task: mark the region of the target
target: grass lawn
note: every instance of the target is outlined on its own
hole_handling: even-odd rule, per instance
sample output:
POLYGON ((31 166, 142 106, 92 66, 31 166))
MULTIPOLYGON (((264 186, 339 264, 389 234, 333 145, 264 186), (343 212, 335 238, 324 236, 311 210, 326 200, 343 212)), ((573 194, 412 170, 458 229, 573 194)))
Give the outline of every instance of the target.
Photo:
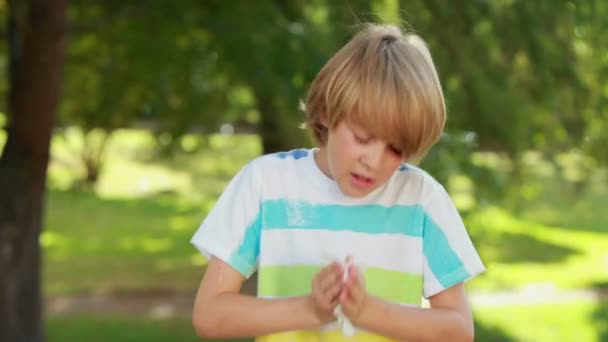
POLYGON ((190 292, 198 286, 206 260, 189 243, 190 238, 221 192, 226 183, 247 160, 259 153, 255 137, 246 136, 236 139, 220 136, 211 137, 208 149, 195 153, 178 155, 169 160, 155 155, 152 137, 146 132, 118 131, 108 147, 108 159, 95 192, 65 191, 79 170, 64 139, 55 138, 53 142, 53 160, 49 168, 49 181, 50 187, 45 228, 40 240, 45 254, 44 275, 44 287, 46 294, 106 293, 186 291, 190 292))
MULTIPOLYGON (((50 191, 46 227, 41 239, 45 254, 44 285, 47 294, 103 293, 137 291, 191 291, 199 282, 206 261, 188 242, 209 207, 169 197, 130 199, 104 199, 90 193, 50 191)), ((582 288, 600 286, 608 282, 607 259, 608 234, 599 232, 544 225, 516 218, 498 209, 490 209, 470 216, 467 221, 470 230, 488 269, 487 273, 469 283, 469 289, 490 290, 510 289, 537 286, 564 288, 582 288)))
MULTIPOLYGON (((499 342, 524 341, 545 342, 596 342, 608 340, 608 303, 581 302, 574 304, 554 304, 530 306, 514 306, 479 308, 475 309, 476 327, 476 341, 499 342)), ((193 333, 190 321, 184 319, 160 320, 148 320, 111 316, 56 316, 46 321, 49 340, 66 342, 75 341, 112 341, 116 342, 137 341, 199 341, 193 333)))
POLYGON ((474 310, 477 323, 476 341, 562 341, 593 342, 608 341, 608 302, 597 303, 592 301, 585 301, 580 303, 570 304, 555 304, 478 308, 474 310))
MULTIPOLYGON (((202 341, 194 333, 190 320, 151 320, 135 319, 131 317, 101 316, 59 316, 48 319, 46 323, 48 341, 67 342, 77 341, 98 342, 128 342, 135 341, 158 342, 178 341, 182 342, 195 341, 202 341)), ((229 342, 246 341, 251 340, 238 340, 220 340, 229 342)), ((205 340, 211 342, 217 340, 205 340)))
POLYGON ((48 200, 48 212, 46 228, 41 238, 41 243, 44 247, 44 288, 47 295, 92 293, 99 294, 138 292, 193 291, 200 280, 205 260, 189 243, 190 238, 203 216, 204 209, 164 198, 132 200, 102 199, 90 193, 80 193, 51 191, 48 200))
MULTIPOLYGON (((43 286, 46 295, 157 293, 180 292, 190 294, 197 288, 206 261, 189 243, 190 238, 228 181, 241 166, 260 152, 259 140, 251 136, 212 136, 208 148, 168 158, 155 154, 153 140, 148 133, 135 131, 119 131, 109 144, 107 165, 95 191, 67 191, 79 169, 64 140, 54 139, 53 158, 49 171, 49 194, 45 227, 41 237, 44 255, 43 286)), ((469 290, 487 291, 517 289, 605 288, 608 284, 608 210, 608 176, 598 171, 590 188, 575 199, 563 195, 567 185, 557 172, 531 177, 529 186, 535 189, 517 214, 495 205, 487 205, 465 215, 465 223, 488 269, 486 273, 468 284, 469 290)), ((606 303, 583 302, 574 304, 539 305, 476 308, 478 341, 608 341, 606 303)), ((105 340, 194 341, 189 321, 149 321, 124 317, 88 317, 58 316, 48 319, 50 341, 105 340)))
MULTIPOLYGON (((253 136, 212 136, 206 149, 196 152, 179 154, 170 159, 155 155, 153 137, 142 131, 118 131, 110 142, 107 163, 95 192, 65 191, 79 169, 68 153, 70 149, 63 139, 54 139, 53 158, 49 172, 50 191, 45 229, 41 238, 45 256, 44 285, 47 294, 101 293, 139 291, 191 291, 199 282, 205 261, 189 243, 190 238, 228 181, 243 164, 260 153, 259 141, 253 136)), ((525 205, 527 210, 515 215, 494 205, 468 214, 464 220, 488 269, 485 274, 469 283, 469 288, 483 290, 517 289, 533 286, 556 288, 586 288, 608 285, 608 211, 602 207, 608 202, 608 183, 605 177, 600 179, 575 203, 560 195, 559 178, 547 174, 531 178, 530 186, 543 186, 535 198, 525 205)))
POLYGON ((487 267, 486 274, 470 282, 469 288, 482 290, 525 289, 532 286, 550 289, 586 288, 598 287, 608 283, 608 231, 592 231, 573 226, 543 224, 527 219, 518 218, 498 208, 491 208, 470 215, 466 221, 474 241, 487 267))

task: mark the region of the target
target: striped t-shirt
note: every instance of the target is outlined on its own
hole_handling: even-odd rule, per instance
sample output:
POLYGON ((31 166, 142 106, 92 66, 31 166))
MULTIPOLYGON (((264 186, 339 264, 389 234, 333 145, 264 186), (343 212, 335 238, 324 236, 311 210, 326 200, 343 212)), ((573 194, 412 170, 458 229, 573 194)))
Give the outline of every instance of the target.
MULTIPOLYGON (((301 149, 259 157, 247 164, 230 182, 192 239, 192 243, 208 257, 212 255, 226 262, 247 277, 258 271, 258 297, 279 298, 311 294, 313 276, 322 268, 333 261, 343 261, 346 255, 352 255, 354 263, 363 269, 367 291, 374 296, 403 305, 420 306, 422 297, 428 298, 441 291, 482 272, 484 267, 466 231, 461 218, 444 188, 428 174, 415 167, 405 164, 382 186, 362 198, 352 198, 343 194, 336 183, 320 171, 313 157, 315 150, 301 149)), ((334 322, 316 331, 290 331, 257 338, 257 341, 378 341, 389 340, 359 329, 351 340, 342 336, 334 322)))

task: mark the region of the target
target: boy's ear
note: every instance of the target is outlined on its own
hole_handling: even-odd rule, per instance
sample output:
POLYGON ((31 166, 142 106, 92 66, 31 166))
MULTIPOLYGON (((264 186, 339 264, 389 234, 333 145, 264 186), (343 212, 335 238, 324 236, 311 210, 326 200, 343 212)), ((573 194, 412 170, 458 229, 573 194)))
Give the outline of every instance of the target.
POLYGON ((316 130, 320 132, 328 132, 331 130, 330 125, 327 120, 328 119, 321 119, 317 122, 316 126, 316 130))

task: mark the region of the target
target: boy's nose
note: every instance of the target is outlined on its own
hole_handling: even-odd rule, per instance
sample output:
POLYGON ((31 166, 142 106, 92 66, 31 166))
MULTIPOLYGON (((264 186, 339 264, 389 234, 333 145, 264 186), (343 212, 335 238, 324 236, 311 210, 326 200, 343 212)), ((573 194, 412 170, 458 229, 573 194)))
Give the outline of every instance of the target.
POLYGON ((370 169, 373 170, 377 169, 380 165, 382 161, 383 156, 385 149, 383 142, 378 141, 368 145, 362 159, 363 163, 370 169))

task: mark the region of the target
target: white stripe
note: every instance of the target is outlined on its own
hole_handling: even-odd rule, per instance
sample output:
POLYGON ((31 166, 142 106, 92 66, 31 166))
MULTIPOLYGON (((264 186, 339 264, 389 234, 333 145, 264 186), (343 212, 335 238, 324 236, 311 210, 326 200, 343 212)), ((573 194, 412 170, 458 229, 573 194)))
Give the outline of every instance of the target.
POLYGON ((264 170, 264 179, 271 180, 264 183, 264 199, 273 200, 286 198, 320 204, 355 204, 372 202, 376 204, 387 206, 400 205, 413 205, 420 204, 432 192, 434 180, 426 173, 416 169, 405 171, 398 171, 390 178, 383 191, 378 193, 375 199, 365 198, 353 198, 345 196, 339 196, 339 203, 332 202, 332 198, 327 198, 326 193, 320 193, 316 187, 306 185, 306 180, 311 180, 310 167, 317 167, 310 164, 315 162, 310 155, 296 160, 292 158, 283 159, 273 156, 265 156, 254 161, 260 164, 260 169, 264 170))
POLYGON ((478 254, 477 253, 467 232, 463 222, 456 208, 451 199, 443 187, 439 187, 434 195, 431 199, 431 203, 425 208, 427 214, 439 227, 445 235, 451 248, 461 261, 470 275, 477 275, 485 269, 478 254))
POLYGON ((376 267, 396 271, 417 274, 422 274, 422 240, 418 237, 407 236, 398 234, 382 234, 372 235, 347 231, 302 230, 298 229, 275 229, 262 232, 261 249, 265 251, 260 260, 260 266, 322 265, 326 265, 334 261, 343 261, 347 255, 352 255, 355 265, 363 267, 376 267))
POLYGON ((260 186, 255 169, 251 163, 244 166, 230 181, 190 241, 207 257, 222 250, 221 255, 215 255, 225 261, 241 245, 248 227, 256 218, 259 212, 260 193, 260 186), (234 210, 238 210, 239 214, 235 215, 234 210))
POLYGON ((425 299, 427 299, 445 289, 443 287, 434 274, 431 270, 426 258, 424 258, 424 263, 423 286, 423 295, 425 299))

